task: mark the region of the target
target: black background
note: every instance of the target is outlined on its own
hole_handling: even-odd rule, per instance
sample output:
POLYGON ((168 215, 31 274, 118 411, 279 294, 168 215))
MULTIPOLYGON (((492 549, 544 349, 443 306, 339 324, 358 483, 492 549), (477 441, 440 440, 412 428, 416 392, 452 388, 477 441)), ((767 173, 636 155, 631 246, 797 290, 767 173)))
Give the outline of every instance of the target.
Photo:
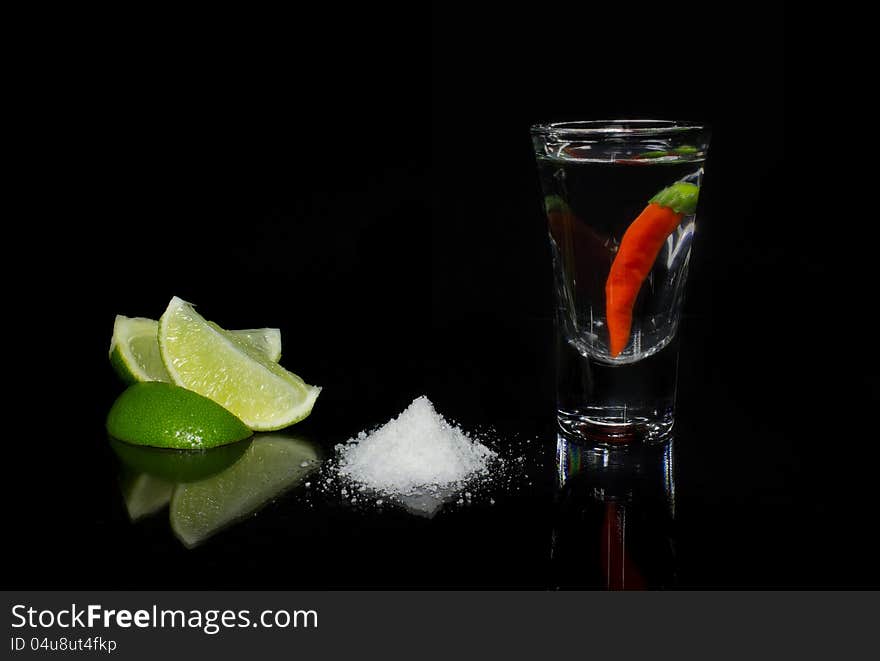
POLYGON ((15 563, 3 582, 23 586, 185 587, 190 586, 553 586, 548 557, 552 515, 553 380, 550 264, 528 127, 536 121, 586 118, 651 117, 705 121, 713 132, 686 302, 679 413, 679 580, 680 586, 877 586, 880 580, 870 527, 876 502, 868 477, 877 457, 870 430, 851 431, 845 421, 864 410, 873 382, 865 371, 842 374, 830 360, 836 303, 827 294, 831 268, 812 226, 822 220, 797 204, 786 159, 785 40, 782 9, 768 2, 716 8, 613 8, 550 2, 535 8, 436 7, 420 13, 331 6, 252 24, 210 20, 121 20, 112 33, 85 36, 51 58, 44 71, 34 153, 41 181, 20 219, 18 248, 31 266, 9 276, 13 309, 32 313, 10 368, 22 397, 12 409, 9 472, 15 563), (285 365, 325 390, 302 432, 326 448, 394 415, 420 393, 465 425, 489 424, 539 441, 531 457, 534 484, 496 507, 457 511, 428 522, 397 514, 368 514, 330 505, 304 517, 293 534, 282 506, 196 552, 186 553, 158 524, 135 529, 125 521, 101 424, 119 388, 105 360, 114 314, 158 317, 173 294, 195 302, 205 315, 226 327, 282 327, 285 365))

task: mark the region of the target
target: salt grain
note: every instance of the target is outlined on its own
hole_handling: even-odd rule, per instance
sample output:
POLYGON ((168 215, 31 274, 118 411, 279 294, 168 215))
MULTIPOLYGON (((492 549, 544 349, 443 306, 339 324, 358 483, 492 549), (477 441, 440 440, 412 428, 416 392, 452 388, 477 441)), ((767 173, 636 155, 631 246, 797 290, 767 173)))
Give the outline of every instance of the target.
POLYGON ((435 409, 432 403, 424 396, 416 399, 397 417, 369 434, 362 432, 339 448, 339 473, 362 487, 390 494, 412 494, 425 489, 447 488, 463 483, 476 474, 486 472, 489 461, 496 456, 494 452, 467 436, 460 428, 450 425, 435 409))

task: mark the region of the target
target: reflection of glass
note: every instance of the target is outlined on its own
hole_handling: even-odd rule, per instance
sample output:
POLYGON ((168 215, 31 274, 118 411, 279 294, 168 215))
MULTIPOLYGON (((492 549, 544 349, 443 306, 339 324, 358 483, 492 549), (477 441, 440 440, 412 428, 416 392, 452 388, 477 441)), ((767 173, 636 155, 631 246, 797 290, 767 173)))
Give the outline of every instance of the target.
POLYGON ((189 548, 199 545, 216 533, 258 510, 271 500, 299 484, 309 474, 320 466, 320 460, 314 446, 302 439, 278 434, 260 434, 247 441, 202 452, 181 452, 132 446, 115 441, 114 449, 123 463, 121 486, 130 518, 134 521, 159 511, 169 504, 170 524, 176 536, 189 548))
POLYGON ((670 432, 673 423, 678 349, 676 340, 695 220, 693 205, 700 184, 709 137, 705 128, 690 124, 650 120, 573 122, 532 126, 532 137, 543 190, 555 276, 557 311, 557 415, 560 427, 570 435, 606 442, 641 440, 660 441, 670 432), (664 190, 670 196, 653 199, 664 190))
POLYGON ((615 590, 628 589, 651 589, 672 586, 675 582, 674 525, 675 496, 673 440, 662 446, 633 446, 613 448, 584 447, 569 441, 559 433, 557 447, 557 494, 552 549, 554 581, 558 587, 602 588, 615 590))

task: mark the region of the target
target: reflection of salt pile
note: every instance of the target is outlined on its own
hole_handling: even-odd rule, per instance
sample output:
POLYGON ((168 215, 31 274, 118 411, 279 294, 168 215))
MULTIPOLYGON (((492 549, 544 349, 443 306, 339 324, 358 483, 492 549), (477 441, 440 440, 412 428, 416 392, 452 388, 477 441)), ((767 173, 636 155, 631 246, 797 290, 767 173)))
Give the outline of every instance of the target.
POLYGON ((346 444, 337 446, 340 455, 339 472, 364 488, 393 495, 409 495, 457 486, 477 474, 487 472, 487 462, 497 455, 482 444, 471 439, 460 429, 451 425, 436 412, 431 402, 425 396, 417 398, 401 415, 369 434, 363 432, 346 444))

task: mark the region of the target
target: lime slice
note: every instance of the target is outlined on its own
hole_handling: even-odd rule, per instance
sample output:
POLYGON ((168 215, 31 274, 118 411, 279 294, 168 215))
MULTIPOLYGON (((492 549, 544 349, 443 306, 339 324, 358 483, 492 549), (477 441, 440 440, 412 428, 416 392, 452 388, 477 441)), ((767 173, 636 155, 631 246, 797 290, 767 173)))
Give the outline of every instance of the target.
POLYGON ((197 546, 213 535, 256 511, 272 499, 297 485, 321 464, 312 445, 303 440, 279 435, 262 435, 256 437, 239 461, 221 473, 197 482, 176 485, 171 501, 169 518, 174 534, 189 548, 197 546))
POLYGON ((150 381, 170 382, 170 380, 162 362, 157 341, 158 321, 145 318, 133 318, 117 315, 114 324, 114 328, 109 352, 111 364, 119 376, 127 383, 150 381))
MULTIPOLYGON (((133 318, 117 315, 109 352, 111 364, 120 377, 127 383, 151 381, 170 382, 170 378, 162 362, 157 339, 158 331, 158 321, 139 317, 133 318)), ((280 330, 276 328, 229 330, 231 335, 265 356, 275 363, 280 359, 282 347, 280 330)))
POLYGON ((211 400, 191 391, 167 383, 151 382, 135 384, 127 388, 115 401, 108 414, 106 425, 108 433, 114 438, 134 444, 185 450, 206 449, 238 441, 251 436, 251 432, 245 424, 231 413, 211 400))
POLYGON ((242 341, 276 364, 281 359, 282 351, 281 334, 280 329, 274 328, 263 328, 261 329, 254 329, 234 330, 228 331, 231 336, 242 341))
POLYGON ((252 429, 264 431, 281 429, 301 420, 309 415, 321 389, 307 384, 301 378, 268 359, 250 346, 199 315, 189 303, 175 296, 160 319, 158 339, 162 360, 173 382, 178 385, 198 393, 216 402, 230 411, 252 429))
POLYGON ((142 473, 132 472, 125 472, 120 479, 120 486, 130 520, 134 522, 157 512, 163 508, 170 502, 174 488, 174 484, 164 479, 142 473))

